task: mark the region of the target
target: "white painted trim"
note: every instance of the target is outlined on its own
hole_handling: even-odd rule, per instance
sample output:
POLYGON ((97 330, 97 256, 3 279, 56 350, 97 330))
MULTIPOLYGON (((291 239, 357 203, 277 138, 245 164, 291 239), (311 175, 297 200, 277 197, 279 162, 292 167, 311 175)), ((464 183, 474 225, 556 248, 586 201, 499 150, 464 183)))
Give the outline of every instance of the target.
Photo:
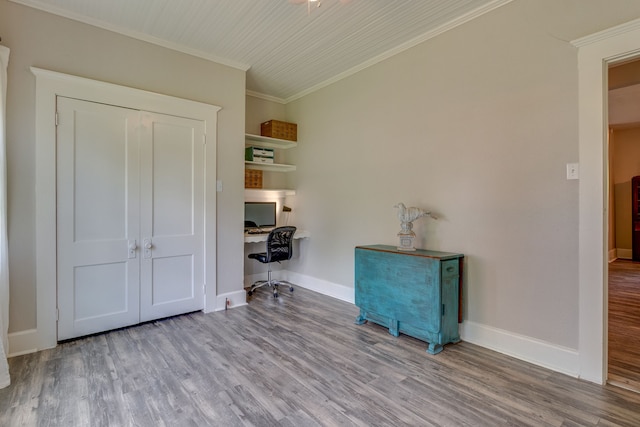
POLYGON ((245 196, 245 200, 257 200, 255 201, 264 200, 269 200, 288 197, 289 196, 295 196, 296 192, 295 190, 283 189, 245 189, 244 192, 245 196))
POLYGON ((243 290, 231 292, 223 294, 217 295, 216 300, 216 306, 214 311, 221 311, 225 310, 227 301, 229 301, 229 305, 228 308, 231 309, 246 305, 247 305, 246 298, 246 292, 243 288, 243 290))
POLYGON ((623 35, 626 33, 640 29, 640 19, 636 19, 625 23, 590 35, 571 41, 572 45, 579 48, 601 42, 619 35, 623 35))
MULTIPOLYGON (((56 289, 57 266, 56 261, 56 138, 55 120, 56 100, 57 95, 165 114, 176 115, 204 121, 207 138, 205 154, 205 182, 213 184, 205 186, 205 295, 216 295, 216 222, 216 210, 217 116, 220 107, 127 87, 31 67, 31 71, 36 77, 36 121, 35 126, 36 140, 35 144, 36 178, 35 187, 36 265, 37 320, 35 345, 37 350, 55 347, 57 342, 56 289)), ((204 311, 214 311, 216 307, 216 298, 205 299, 204 311)))
POLYGON ((509 355, 536 365, 569 375, 573 377, 578 377, 578 352, 574 349, 567 348, 504 330, 465 320, 460 326, 461 340, 468 342, 502 353, 509 355))
POLYGON ((640 55, 640 21, 634 21, 572 42, 578 49, 579 129, 579 158, 581 173, 579 188, 579 339, 579 377, 603 385, 607 377, 607 283, 608 201, 607 167, 608 159, 607 136, 608 132, 606 108, 607 98, 607 65, 640 55))
POLYGON ((163 39, 146 34, 141 32, 128 29, 89 17, 62 9, 40 1, 32 0, 8 0, 22 5, 80 22, 106 30, 173 50, 211 61, 223 65, 238 69, 246 72, 250 69, 250 65, 218 56, 182 45, 177 43, 173 43, 163 39))
MULTIPOLYGON (((464 321, 460 326, 461 339, 468 342, 505 354, 554 371, 563 373, 578 378, 579 354, 575 349, 568 348, 533 338, 469 321, 464 321)), ((353 288, 287 270, 278 270, 276 273, 278 278, 291 282, 295 286, 307 289, 353 304, 355 300, 353 288)), ((265 273, 244 276, 246 285, 265 278, 265 273)))
POLYGON ((353 304, 355 303, 355 292, 354 288, 309 276, 286 270, 282 273, 285 279, 303 288, 307 289, 353 304))
POLYGON ((246 95, 265 100, 281 104, 286 104, 287 102, 285 99, 269 95, 254 91, 248 90, 246 90, 246 95))
POLYGON ((291 102, 361 71, 400 53, 437 36, 455 28, 511 2, 513 0, 494 0, 481 6, 472 11, 442 25, 381 54, 364 62, 329 79, 300 92, 285 99, 285 104, 291 102))
MULTIPOLYGON (((503 353, 548 369, 578 378, 578 351, 568 348, 496 328, 465 320, 460 326, 460 331, 462 340, 496 351, 503 353)), ((295 286, 311 290, 349 303, 354 304, 354 288, 338 284, 287 270, 277 271, 278 277, 291 282, 295 286)), ((245 283, 252 283, 256 280, 264 279, 265 273, 245 276, 245 283)))
POLYGON ((22 331, 8 334, 9 346, 10 353, 9 351, 8 357, 13 357, 36 352, 45 348, 39 347, 38 340, 38 331, 34 329, 22 331))
MULTIPOLYGON (((411 40, 410 40, 336 76, 298 93, 286 99, 273 96, 254 91, 247 90, 246 95, 282 104, 293 101, 334 83, 417 45, 513 1, 514 0, 493 0, 461 16, 411 40)), ((246 72, 250 69, 251 65, 218 56, 159 38, 141 32, 128 29, 63 9, 38 0, 8 0, 13 2, 110 31, 160 46, 241 70, 246 72)))
MULTIPOLYGON (((291 282, 294 286, 303 288, 353 304, 355 300, 354 293, 354 288, 335 283, 283 269, 284 270, 275 270, 274 273, 277 274, 277 279, 285 280, 291 282)), ((246 275, 244 279, 245 286, 249 286, 256 281, 265 279, 267 272, 250 275, 246 275)))

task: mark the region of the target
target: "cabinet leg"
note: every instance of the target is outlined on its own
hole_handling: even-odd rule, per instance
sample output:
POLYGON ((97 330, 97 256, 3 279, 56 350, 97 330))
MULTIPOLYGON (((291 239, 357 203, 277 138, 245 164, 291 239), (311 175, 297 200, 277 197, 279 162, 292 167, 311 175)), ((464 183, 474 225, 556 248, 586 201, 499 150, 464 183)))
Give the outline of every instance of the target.
POLYGON ((439 344, 429 343, 429 345, 427 349, 427 352, 434 355, 439 353, 443 350, 443 346, 439 344))
POLYGON ((399 323, 397 320, 391 319, 389 321, 389 333, 394 336, 397 337, 399 336, 399 323))
POLYGON ((366 315, 362 310, 358 316, 357 316, 355 320, 355 324, 359 325, 363 324, 367 322, 366 317, 366 315))

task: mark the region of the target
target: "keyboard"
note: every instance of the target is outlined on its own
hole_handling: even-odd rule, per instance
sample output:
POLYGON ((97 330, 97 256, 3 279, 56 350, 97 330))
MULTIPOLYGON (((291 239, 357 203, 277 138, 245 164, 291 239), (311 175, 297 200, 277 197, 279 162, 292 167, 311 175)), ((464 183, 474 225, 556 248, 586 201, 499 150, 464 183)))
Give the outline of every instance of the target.
POLYGON ((270 231, 266 230, 252 229, 248 230, 247 229, 247 234, 269 234, 270 231))

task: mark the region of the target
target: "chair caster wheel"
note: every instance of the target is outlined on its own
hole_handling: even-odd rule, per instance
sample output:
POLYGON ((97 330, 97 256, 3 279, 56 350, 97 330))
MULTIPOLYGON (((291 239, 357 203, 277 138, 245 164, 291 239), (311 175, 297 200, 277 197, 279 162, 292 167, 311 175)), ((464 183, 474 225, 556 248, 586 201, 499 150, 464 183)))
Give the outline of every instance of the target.
POLYGON ((280 295, 276 292, 274 292, 273 296, 275 297, 273 298, 278 298, 279 296, 280 295))
POLYGON ((294 288, 292 287, 290 287, 289 290, 290 292, 294 292, 294 288))
POLYGON ((249 290, 247 293, 248 296, 252 296, 253 292, 254 291, 249 290))

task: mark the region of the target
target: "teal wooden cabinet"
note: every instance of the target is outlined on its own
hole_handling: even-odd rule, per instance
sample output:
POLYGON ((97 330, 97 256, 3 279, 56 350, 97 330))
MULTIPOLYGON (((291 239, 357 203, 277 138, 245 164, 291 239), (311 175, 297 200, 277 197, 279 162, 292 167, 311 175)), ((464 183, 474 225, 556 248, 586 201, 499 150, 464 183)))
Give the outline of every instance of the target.
POLYGON ((401 333, 429 342, 427 350, 431 355, 441 352, 444 344, 460 341, 458 326, 461 296, 460 282, 463 254, 458 254, 423 250, 409 251, 400 251, 394 246, 373 245, 355 247, 355 303, 360 309, 360 313, 356 320, 357 325, 369 321, 388 327, 391 334, 397 337, 401 333))

